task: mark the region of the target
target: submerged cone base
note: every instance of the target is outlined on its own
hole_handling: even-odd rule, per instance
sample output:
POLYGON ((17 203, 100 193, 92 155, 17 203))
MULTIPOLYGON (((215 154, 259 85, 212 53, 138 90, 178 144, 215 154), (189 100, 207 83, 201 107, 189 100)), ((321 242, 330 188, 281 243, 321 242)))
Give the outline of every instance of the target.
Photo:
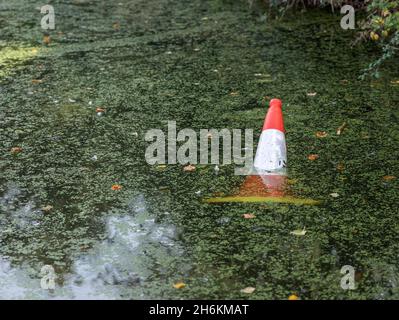
POLYGON ((297 198, 289 196, 278 197, 270 196, 226 196, 228 197, 223 197, 207 198, 203 200, 206 203, 212 203, 216 204, 221 203, 284 203, 298 205, 318 205, 322 202, 317 200, 311 199, 301 198, 297 198))

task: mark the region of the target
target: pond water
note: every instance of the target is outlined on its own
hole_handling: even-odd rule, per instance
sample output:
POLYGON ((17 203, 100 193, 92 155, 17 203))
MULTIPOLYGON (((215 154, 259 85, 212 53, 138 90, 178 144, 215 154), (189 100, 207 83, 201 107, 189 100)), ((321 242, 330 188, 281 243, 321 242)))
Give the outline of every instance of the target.
POLYGON ((129 299, 233 298, 254 299, 285 299, 293 293, 304 299, 398 299, 398 179, 398 124, 399 80, 397 60, 384 66, 381 79, 358 80, 362 70, 379 55, 370 45, 351 46, 354 34, 339 27, 340 16, 321 11, 312 11, 276 20, 244 1, 211 0, 203 1, 159 0, 106 2, 93 0, 53 1, 56 15, 56 30, 50 32, 51 42, 45 46, 39 23, 41 2, 18 0, 0 3, 0 138, 0 298, 23 299, 129 299), (211 204, 202 202, 207 197, 235 194, 246 177, 234 176, 234 165, 220 165, 217 173, 212 165, 198 165, 194 172, 185 172, 182 165, 150 166, 145 162, 145 133, 154 127, 167 131, 167 120, 176 121, 178 129, 234 128, 254 130, 257 144, 269 98, 282 98, 287 141, 289 182, 293 193, 301 197, 320 200, 322 205, 312 206, 278 203, 241 203, 211 204), (50 291, 40 288, 41 270, 44 265, 53 266, 57 277, 55 290, 50 291), (356 271, 356 290, 343 290, 340 285, 343 265, 352 265, 356 271), (295 236, 290 232, 305 228, 305 236, 295 236), (241 293, 244 287, 257 288, 252 294, 241 293), (345 128, 339 136, 336 131, 344 122, 345 128), (172 287, 179 282, 185 282, 185 288, 172 287), (310 154, 318 154, 316 161, 308 160, 310 154), (255 215, 253 219, 242 218, 247 213, 255 215), (328 133, 318 138, 317 131, 328 133))

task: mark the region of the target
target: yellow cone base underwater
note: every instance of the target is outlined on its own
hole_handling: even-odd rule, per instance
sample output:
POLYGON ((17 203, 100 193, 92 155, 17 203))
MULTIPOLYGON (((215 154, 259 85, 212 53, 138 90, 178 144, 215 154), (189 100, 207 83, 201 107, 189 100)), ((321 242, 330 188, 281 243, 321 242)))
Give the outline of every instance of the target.
POLYGON ((317 205, 321 203, 321 201, 305 198, 297 198, 288 193, 287 185, 286 181, 287 177, 282 175, 250 175, 252 176, 247 176, 238 193, 238 194, 230 196, 207 198, 203 200, 206 203, 212 203, 216 204, 221 203, 281 203, 297 205, 317 205))
POLYGON ((289 196, 279 197, 271 196, 267 197, 257 196, 228 196, 226 197, 222 197, 208 198, 203 200, 203 202, 216 204, 223 203, 282 203, 298 205, 319 205, 322 201, 317 200, 302 198, 298 198, 289 196))

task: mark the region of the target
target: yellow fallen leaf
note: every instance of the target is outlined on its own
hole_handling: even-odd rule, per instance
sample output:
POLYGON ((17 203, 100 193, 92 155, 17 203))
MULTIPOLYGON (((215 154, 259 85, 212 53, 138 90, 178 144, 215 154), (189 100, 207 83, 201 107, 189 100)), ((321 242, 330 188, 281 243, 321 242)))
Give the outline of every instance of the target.
POLYGON ((247 287, 245 288, 240 290, 241 293, 251 294, 252 293, 256 290, 255 289, 254 287, 247 287))
POLYGON ((194 171, 195 171, 196 167, 190 164, 190 165, 185 166, 183 169, 183 171, 189 172, 194 171))
POLYGON ((327 136, 328 135, 327 132, 323 131, 317 131, 316 133, 316 137, 321 138, 323 138, 327 136))
POLYGON ((51 40, 50 36, 47 35, 43 37, 43 43, 46 44, 50 44, 51 40))
POLYGON ((312 161, 314 161, 319 158, 319 155, 315 154, 310 154, 309 156, 308 154, 308 159, 312 161))
POLYGON ((45 212, 48 212, 52 210, 53 208, 53 206, 49 205, 47 205, 41 208, 41 210, 45 212))
POLYGON ((293 294, 289 296, 288 299, 289 300, 298 300, 299 298, 297 295, 293 294))
POLYGON ((345 167, 343 163, 339 163, 336 168, 339 172, 343 172, 345 167))
POLYGON ((345 128, 347 124, 345 123, 347 122, 343 122, 343 124, 338 128, 336 133, 337 135, 341 135, 341 134, 345 128))
POLYGON ((303 230, 299 229, 295 230, 290 232, 290 234, 297 236, 303 236, 305 235, 307 231, 306 232, 305 228, 301 229, 303 230))
POLYGON ((173 284, 173 287, 176 289, 181 289, 185 287, 186 285, 186 284, 182 282, 178 282, 178 283, 173 284))

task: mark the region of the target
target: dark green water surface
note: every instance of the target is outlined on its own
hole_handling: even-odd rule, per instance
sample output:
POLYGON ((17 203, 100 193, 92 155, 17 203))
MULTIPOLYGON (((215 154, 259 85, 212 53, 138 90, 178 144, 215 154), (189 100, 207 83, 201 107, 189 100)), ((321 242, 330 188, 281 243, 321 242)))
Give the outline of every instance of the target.
POLYGON ((40 1, 3 1, 0 6, 0 298, 135 298, 286 299, 293 293, 304 299, 381 299, 398 298, 399 252, 398 180, 391 176, 398 176, 398 121, 399 83, 398 64, 394 61, 386 66, 381 79, 358 81, 358 75, 377 54, 371 47, 350 47, 355 34, 340 29, 339 17, 326 12, 309 12, 279 21, 272 20, 242 1, 123 0, 115 1, 86 0, 52 1, 56 15, 56 30, 50 32, 51 43, 44 46, 40 20, 40 1), (234 165, 221 165, 217 175, 213 165, 202 165, 192 172, 183 172, 183 165, 151 166, 145 162, 145 132, 153 127, 166 130, 167 120, 177 121, 177 128, 254 129, 256 144, 267 108, 266 101, 274 96, 283 99, 291 187, 296 195, 324 201, 321 206, 298 206, 286 204, 204 204, 202 198, 236 192, 245 177, 234 175, 234 165), (58 277, 56 290, 50 293, 40 288, 40 268, 52 264, 58 277), (352 265, 356 271, 356 290, 346 291, 340 287, 343 265, 352 265), (289 232, 307 227, 305 236, 295 236, 289 232), (252 294, 241 293, 244 287, 257 288, 252 294), (176 290, 172 284, 183 281, 187 286, 176 290), (340 136, 335 132, 345 121, 347 125, 340 136), (316 131, 326 131, 327 137, 316 137, 316 131), (255 214, 255 219, 243 219, 245 213, 255 214), (320 155, 316 161, 307 160, 310 154, 320 155), (95 111, 100 107, 106 110, 100 117, 95 111), (115 183, 123 187, 118 191, 110 189, 115 183), (13 147, 22 147, 22 152, 10 152, 13 147))

